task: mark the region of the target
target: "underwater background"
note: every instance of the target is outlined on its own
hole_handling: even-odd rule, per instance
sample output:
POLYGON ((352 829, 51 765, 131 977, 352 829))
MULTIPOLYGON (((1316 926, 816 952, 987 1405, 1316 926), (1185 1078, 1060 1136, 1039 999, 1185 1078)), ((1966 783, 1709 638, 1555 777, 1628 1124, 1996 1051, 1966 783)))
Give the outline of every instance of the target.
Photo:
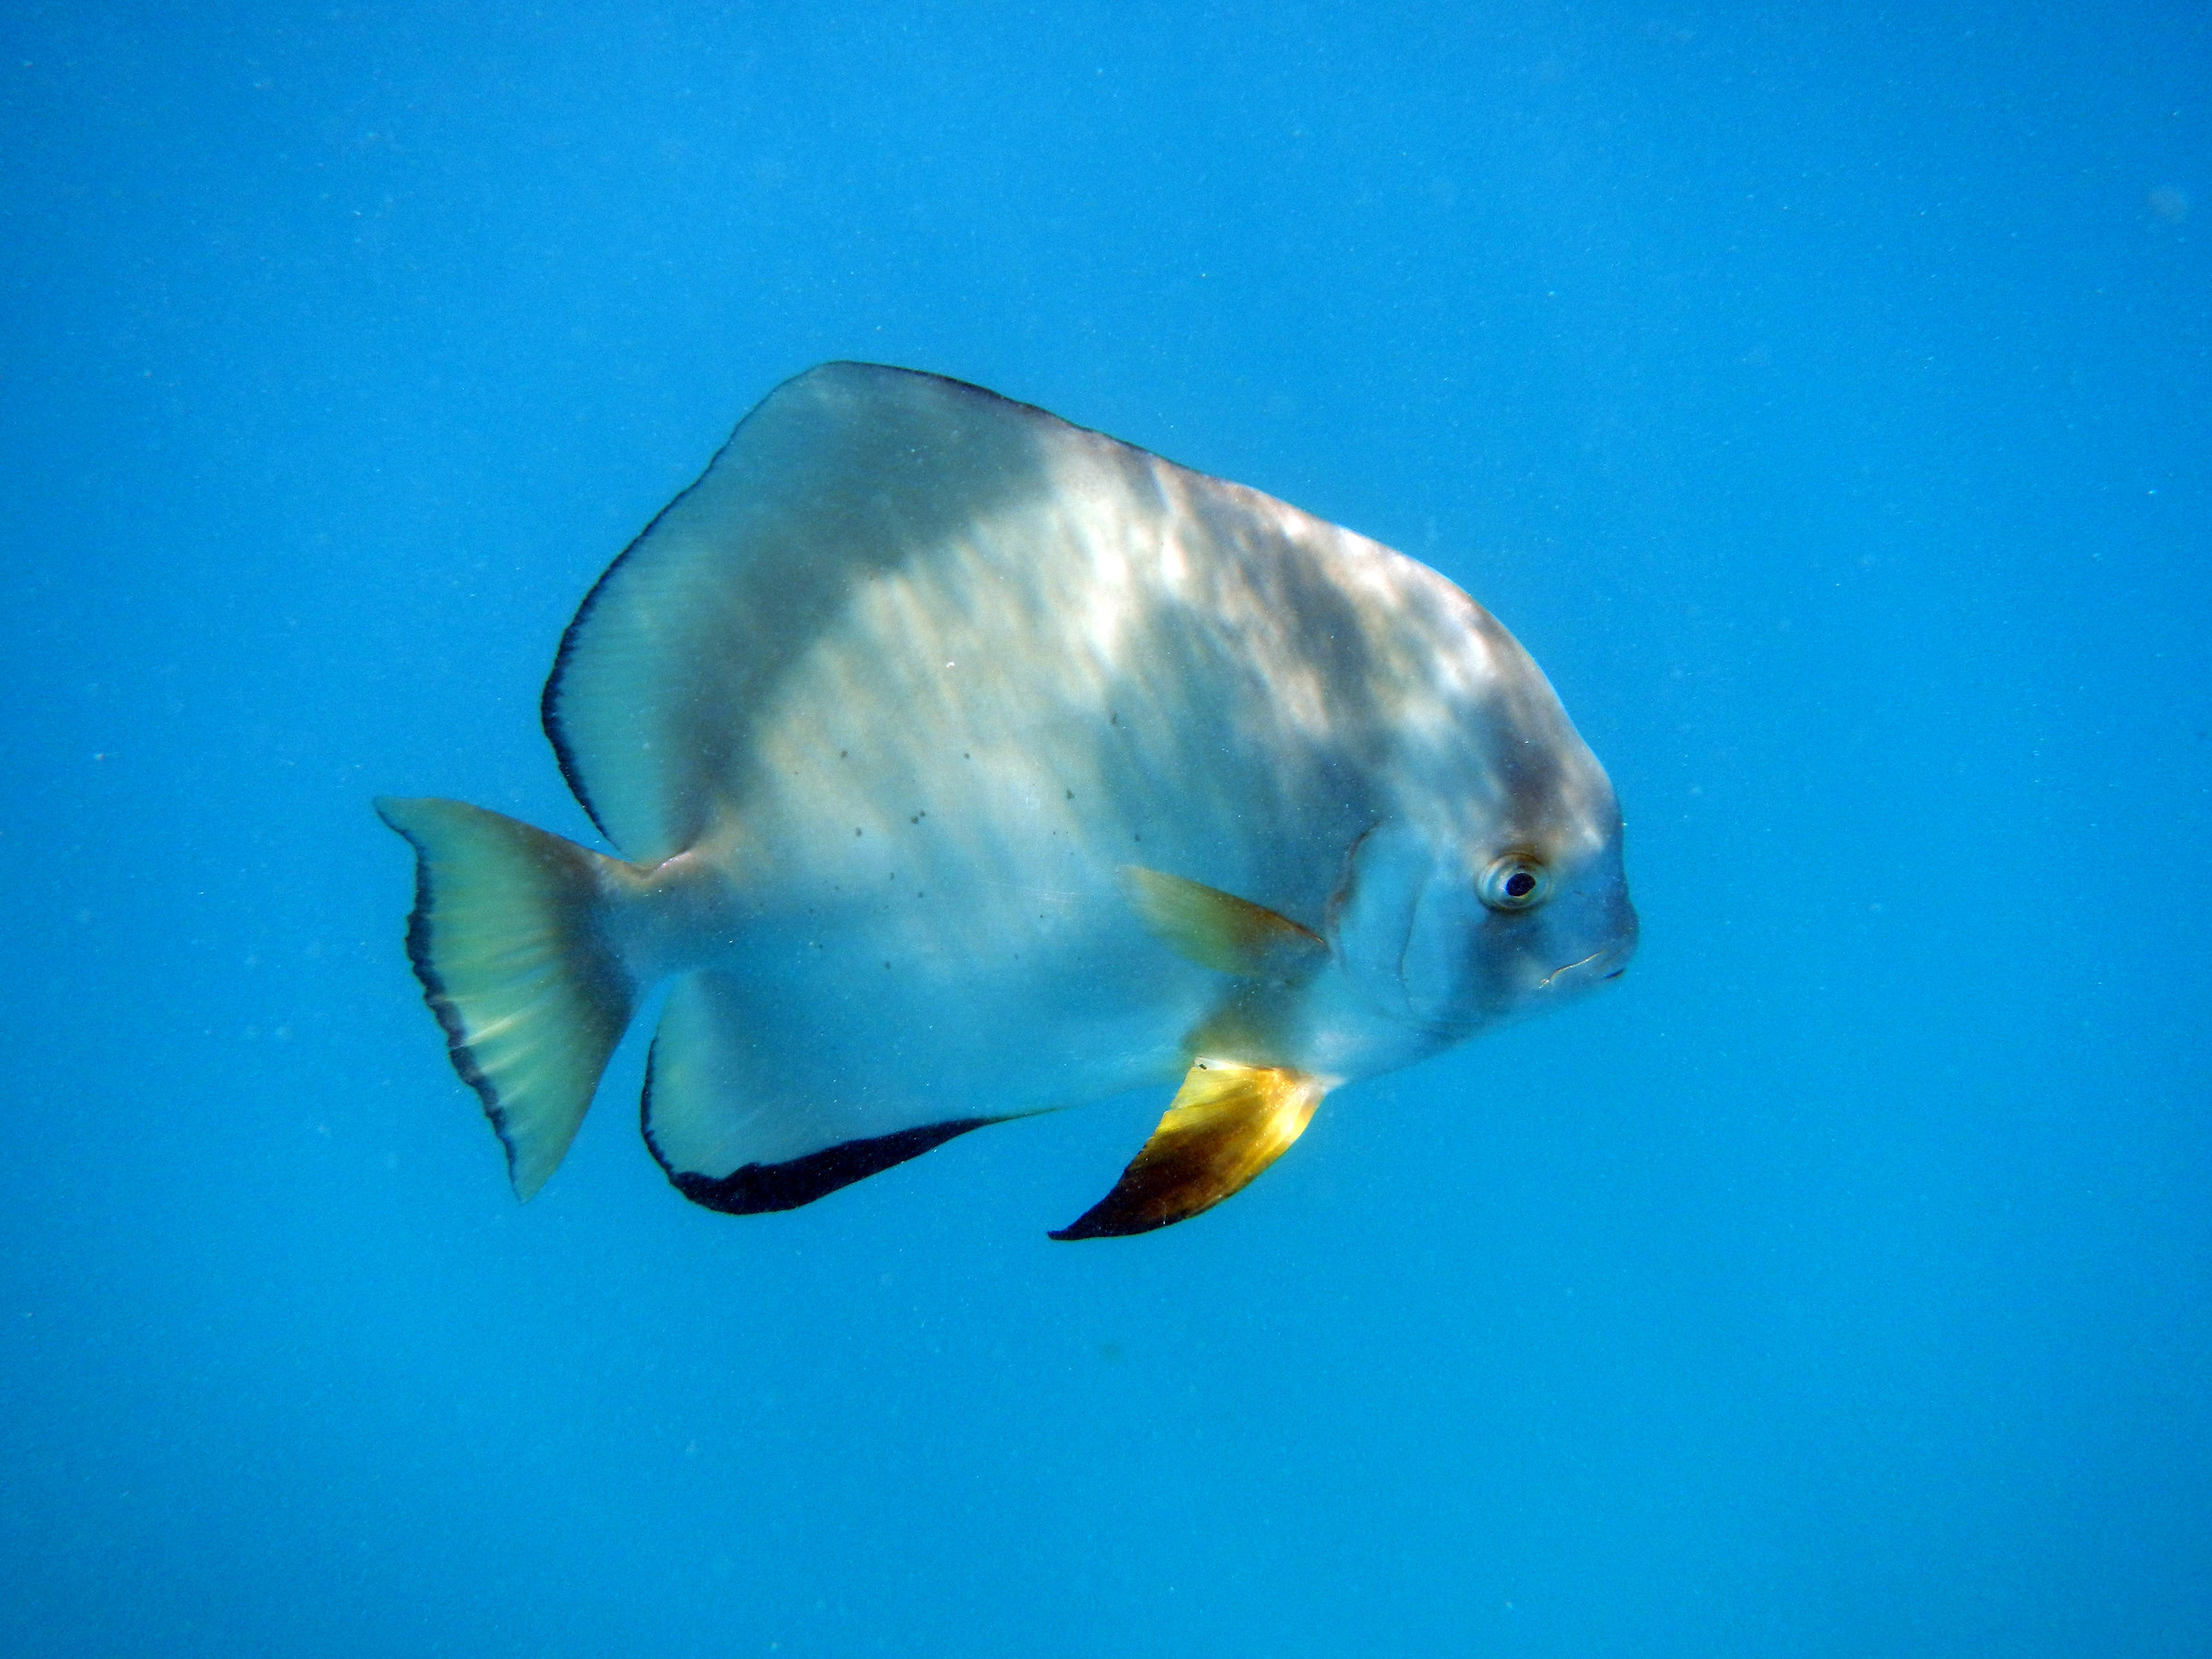
POLYGON ((2212 13, 2181 6, 945 5, 13 5, 0 17, 1 841, 14 872, 0 985, 0 1650, 11 1654, 2196 1655, 2212 1653, 2212 13), (638 1032, 554 1182, 524 1208, 405 962, 412 860, 367 806, 374 793, 454 794, 588 840, 535 724, 555 642, 588 584, 776 382, 836 357, 952 373, 1292 501, 1431 562, 1492 608, 1541 662, 1621 793, 1642 952, 1606 995, 1331 1098, 1293 1153, 1224 1208, 1146 1239, 1066 1246, 1044 1239, 1111 1185, 1167 1091, 978 1134, 792 1215, 731 1219, 682 1202, 637 1141, 638 1032))

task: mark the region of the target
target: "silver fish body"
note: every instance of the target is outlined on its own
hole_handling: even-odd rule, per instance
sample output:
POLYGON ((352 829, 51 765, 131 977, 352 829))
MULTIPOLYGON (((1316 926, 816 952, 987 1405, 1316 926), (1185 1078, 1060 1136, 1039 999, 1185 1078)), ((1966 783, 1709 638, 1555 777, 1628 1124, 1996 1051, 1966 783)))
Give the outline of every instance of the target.
POLYGON ((728 1211, 790 1207, 981 1124, 1183 1078, 1175 1105, 1113 1194, 1065 1237, 1147 1230, 1218 1203, 1288 1147, 1327 1088, 1415 1061, 1618 974, 1636 943, 1612 788, 1532 660, 1489 614, 1426 566, 1282 503, 957 382, 868 365, 829 364, 780 387, 600 582, 571 627, 545 699, 546 724, 571 783, 623 859, 611 860, 455 803, 380 803, 422 855, 410 947, 459 1069, 485 1099, 525 1196, 557 1163, 641 994, 670 980, 647 1084, 646 1136, 679 1189, 728 1211))

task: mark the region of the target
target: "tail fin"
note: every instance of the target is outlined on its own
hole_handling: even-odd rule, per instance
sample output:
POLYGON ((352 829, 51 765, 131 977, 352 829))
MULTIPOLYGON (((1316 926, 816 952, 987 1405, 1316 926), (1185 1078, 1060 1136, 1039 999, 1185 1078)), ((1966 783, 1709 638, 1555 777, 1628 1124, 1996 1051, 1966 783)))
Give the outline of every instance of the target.
POLYGON ((625 866, 582 847, 501 815, 450 800, 380 798, 374 806, 384 822, 412 843, 418 855, 417 894, 406 943, 428 1004, 446 1032, 453 1063, 463 1080, 477 1091, 507 1151, 512 1182, 519 1199, 530 1199, 557 1168, 586 1112, 602 1072, 634 1012, 636 988, 603 934, 606 879, 625 866))

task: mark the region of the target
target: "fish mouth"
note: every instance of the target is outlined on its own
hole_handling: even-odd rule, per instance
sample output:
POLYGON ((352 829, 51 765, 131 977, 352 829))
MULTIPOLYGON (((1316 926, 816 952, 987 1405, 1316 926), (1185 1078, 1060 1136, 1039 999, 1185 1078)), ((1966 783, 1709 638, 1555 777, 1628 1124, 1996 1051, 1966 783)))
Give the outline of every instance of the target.
POLYGON ((1538 992, 1554 989, 1585 988, 1594 983, 1617 979, 1625 971, 1631 950, 1617 947, 1602 947, 1583 958, 1552 970, 1536 982, 1533 989, 1538 992))
POLYGON ((1638 951, 1641 929, 1638 916, 1617 879, 1608 904, 1597 919, 1601 924, 1583 933, 1581 943, 1596 938, 1598 946, 1587 954, 1552 969, 1535 982, 1534 991, 1571 994, 1621 976, 1638 951))
POLYGON ((1554 970, 1537 982, 1534 989, 1541 991, 1550 987, 1560 979, 1598 959, 1605 953, 1595 952, 1577 961, 1554 970))

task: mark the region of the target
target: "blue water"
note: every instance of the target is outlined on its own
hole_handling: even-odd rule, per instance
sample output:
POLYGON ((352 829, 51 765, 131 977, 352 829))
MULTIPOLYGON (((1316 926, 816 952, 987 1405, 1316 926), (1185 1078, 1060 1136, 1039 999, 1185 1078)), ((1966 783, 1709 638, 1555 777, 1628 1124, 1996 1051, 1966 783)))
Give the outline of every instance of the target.
POLYGON ((2212 1015, 2205 962, 2212 746, 2212 35, 2202 6, 205 6, 21 3, 0 18, 0 522, 7 907, 0 1124, 0 1652, 27 1655, 2195 1655, 2212 1652, 2212 1015), (1486 601, 1542 661, 1625 800, 1643 952, 1605 996, 1332 1099, 1291 1156, 1221 1210, 1144 1240, 1070 1246, 1045 1240, 1108 1187, 1159 1103, 1119 1104, 978 1134, 794 1215, 733 1220, 682 1203, 637 1142, 633 1042, 554 1184, 521 1208, 403 959, 409 859, 366 806, 375 792, 452 794, 584 836, 534 719, 557 636, 591 580, 777 381, 832 357, 949 372, 1281 496, 1431 561, 1486 601))

